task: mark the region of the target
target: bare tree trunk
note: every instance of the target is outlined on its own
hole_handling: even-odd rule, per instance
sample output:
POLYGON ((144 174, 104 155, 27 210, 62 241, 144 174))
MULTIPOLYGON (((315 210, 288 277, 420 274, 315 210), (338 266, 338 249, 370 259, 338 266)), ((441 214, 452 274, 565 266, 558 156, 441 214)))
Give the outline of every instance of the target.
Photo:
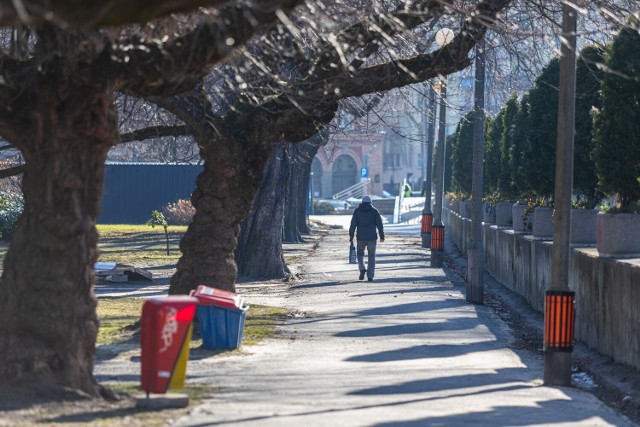
POLYGON ((50 382, 98 395, 100 389, 92 375, 98 321, 95 309, 97 303, 93 290, 95 282, 94 264, 97 259, 97 233, 95 225, 103 189, 104 164, 109 147, 118 140, 116 117, 110 91, 103 88, 65 87, 58 82, 52 88, 47 82, 37 85, 38 96, 30 98, 38 103, 28 106, 30 113, 28 125, 14 143, 22 150, 26 160, 26 169, 22 183, 25 206, 5 259, 0 291, 0 381, 14 379, 25 380, 32 379, 42 384, 50 382))
POLYGON ((285 263, 282 250, 282 231, 285 201, 285 192, 281 190, 286 187, 289 176, 289 153, 290 143, 279 143, 272 153, 265 167, 260 187, 255 197, 249 216, 243 221, 235 256, 240 276, 252 278, 285 278, 289 272, 285 263))
POLYGON ((304 192, 304 183, 301 174, 301 170, 300 147, 296 144, 288 144, 287 150, 290 154, 289 159, 289 176, 287 188, 287 195, 285 203, 284 225, 282 238, 284 242, 291 243, 302 243, 302 238, 299 226, 299 218, 301 209, 304 217, 304 209, 306 205, 304 202, 304 198, 300 198, 301 191, 304 192))
MULTIPOLYGON (((329 131, 325 128, 301 143, 296 144, 297 154, 292 171, 292 179, 298 180, 298 191, 295 196, 299 202, 295 216, 297 217, 298 231, 301 235, 310 233, 306 218, 307 206, 309 202, 308 197, 308 192, 312 162, 320 147, 326 145, 329 131)), ((301 242, 303 240, 300 235, 301 242)))
POLYGON ((216 128, 217 118, 211 115, 211 105, 201 92, 194 92, 183 96, 175 97, 168 100, 156 100, 158 104, 172 112, 186 123, 200 147, 200 153, 204 163, 204 169, 198 177, 191 200, 196 212, 193 219, 180 243, 182 254, 170 285, 169 294, 186 294, 202 283, 220 289, 234 291, 237 268, 234 256, 241 223, 249 213, 266 163, 272 149, 272 143, 261 136, 250 132, 246 134, 239 132, 235 134, 216 128))
POLYGON ((236 251, 236 260, 239 276, 251 278, 275 278, 286 277, 289 273, 282 252, 282 242, 299 243, 303 241, 301 234, 309 231, 306 224, 306 199, 311 162, 324 139, 317 135, 306 141, 298 144, 283 143, 272 153, 264 171, 261 185, 254 200, 251 212, 243 223, 236 251), (281 190, 287 187, 287 193, 281 190), (301 228, 301 220, 305 225, 301 228))
POLYGON ((310 234, 307 218, 307 211, 309 203, 309 186, 311 167, 311 162, 302 162, 302 164, 298 165, 299 173, 299 177, 301 184, 299 187, 298 198, 301 202, 298 207, 297 219, 298 229, 301 234, 310 234))
MULTIPOLYGON (((204 284, 225 290, 235 291, 235 283, 237 268, 234 257, 241 222, 249 211, 256 191, 259 185, 259 179, 253 174, 244 173, 246 166, 241 164, 237 159, 249 159, 257 153, 248 154, 243 148, 245 146, 234 141, 223 141, 217 136, 208 134, 195 137, 201 147, 201 155, 204 160, 204 169, 198 177, 195 190, 191 198, 192 203, 196 210, 193 221, 179 244, 183 254, 178 263, 176 272, 171 280, 170 294, 185 294, 199 285, 204 284)), ((261 175, 264 162, 258 161, 253 169, 261 175)))

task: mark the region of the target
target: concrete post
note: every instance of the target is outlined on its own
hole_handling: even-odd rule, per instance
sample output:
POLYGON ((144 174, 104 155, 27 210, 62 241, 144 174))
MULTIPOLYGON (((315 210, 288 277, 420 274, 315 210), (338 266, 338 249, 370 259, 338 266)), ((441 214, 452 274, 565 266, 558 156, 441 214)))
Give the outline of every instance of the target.
MULTIPOLYGON (((554 198, 554 226, 552 256, 552 270, 550 287, 549 291, 569 291, 568 280, 570 245, 571 195, 572 190, 574 130, 575 125, 576 43, 577 11, 570 5, 564 2, 563 9, 562 36, 563 40, 561 50, 560 69, 557 145, 554 198)), ((545 339, 544 358, 544 385, 552 385, 567 386, 571 385, 571 352, 550 350, 545 339)), ((545 330, 553 329, 551 316, 545 315, 545 330)), ((570 327, 573 328, 573 319, 570 319, 571 323, 570 327)))
POLYGON ((435 186, 435 202, 433 216, 431 253, 431 267, 441 268, 443 266, 444 254, 444 225, 442 221, 442 209, 444 178, 445 148, 446 109, 446 81, 442 81, 440 91, 440 110, 439 119, 438 142, 436 147, 435 186), (433 231, 438 227, 438 232, 433 231), (438 237, 434 242, 434 236, 438 237))
POLYGON ((466 300, 471 303, 483 304, 484 252, 482 237, 482 215, 483 179, 484 133, 484 94, 485 72, 485 39, 483 38, 476 43, 475 74, 474 118, 473 139, 472 188, 472 228, 471 239, 468 250, 468 263, 466 300))
POLYGON ((426 181, 425 185, 426 189, 425 194, 425 206, 422 212, 422 248, 431 248, 431 228, 433 219, 433 215, 431 209, 431 201, 432 179, 433 148, 435 133, 435 123, 436 107, 435 92, 431 84, 427 82, 426 86, 428 93, 428 107, 426 113, 426 161, 426 169, 425 175, 426 181))

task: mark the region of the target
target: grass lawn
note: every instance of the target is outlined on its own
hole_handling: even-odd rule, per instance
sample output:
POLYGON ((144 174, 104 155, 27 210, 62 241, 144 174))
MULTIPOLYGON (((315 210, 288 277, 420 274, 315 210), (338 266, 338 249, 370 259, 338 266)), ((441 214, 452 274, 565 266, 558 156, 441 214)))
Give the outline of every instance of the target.
POLYGON ((181 255, 179 247, 179 242, 186 230, 187 226, 172 226, 168 227, 169 239, 169 256, 166 251, 166 240, 163 228, 159 227, 152 228, 145 225, 98 225, 97 229, 100 235, 99 242, 100 253, 98 261, 120 263, 142 267, 175 264, 181 255))
MULTIPOLYGON (((100 254, 99 261, 120 263, 145 268, 150 268, 155 276, 161 268, 173 269, 181 254, 178 247, 180 239, 186 230, 187 226, 169 226, 170 255, 166 255, 166 241, 162 227, 151 228, 145 225, 98 225, 100 254)), ((101 297, 98 304, 98 316, 101 322, 98 337, 98 344, 115 344, 130 340, 138 329, 135 323, 139 320, 144 300, 139 298, 123 298, 101 297)), ((284 309, 262 306, 251 306, 247 314, 243 341, 243 345, 254 344, 272 335, 277 325, 282 322, 286 314, 284 309)), ((199 347, 202 342, 193 340, 192 347, 199 347)))
MULTIPOLYGON (((187 226, 169 226, 169 255, 167 255, 164 231, 161 227, 152 228, 146 225, 117 225, 98 225, 100 254, 99 261, 107 261, 147 268, 152 267, 154 276, 158 273, 158 269, 153 267, 163 267, 174 268, 180 256, 179 244, 180 239, 187 229, 187 226)), ((100 320, 100 328, 98 335, 98 344, 114 344, 132 339, 133 335, 138 329, 136 325, 139 320, 144 300, 140 298, 121 298, 101 297, 98 301, 98 316, 100 320)), ((277 307, 251 306, 248 311, 245 326, 243 344, 248 345, 254 344, 272 335, 276 327, 284 318, 286 311, 277 307)), ((198 347, 202 342, 193 341, 192 346, 198 347)))
MULTIPOLYGON (((146 225, 96 225, 100 236, 98 244, 100 249, 99 261, 120 263, 145 268, 150 268, 155 276, 165 268, 169 275, 174 268, 181 254, 179 250, 179 242, 187 227, 183 226, 169 226, 170 255, 166 255, 166 241, 162 227, 152 228, 146 225)), ((140 298, 124 298, 100 297, 97 309, 100 325, 97 344, 115 344, 133 339, 135 334, 139 329, 136 323, 139 321, 144 300, 140 298)), ((246 319, 243 345, 252 345, 272 335, 277 325, 282 322, 286 314, 284 309, 256 305, 250 307, 246 319)), ((4 258, 9 244, 0 241, 0 261, 4 258)), ((198 347, 202 342, 194 341, 191 347, 198 347)))
MULTIPOLYGON (((97 229, 100 236, 98 244, 100 251, 98 261, 105 262, 113 262, 144 267, 165 265, 174 267, 181 254, 179 247, 179 242, 186 230, 187 226, 172 226, 168 227, 169 235, 169 256, 166 252, 166 240, 163 228, 159 227, 152 228, 146 225, 97 225, 97 229)), ((0 241, 0 270, 9 245, 7 241, 0 241)))

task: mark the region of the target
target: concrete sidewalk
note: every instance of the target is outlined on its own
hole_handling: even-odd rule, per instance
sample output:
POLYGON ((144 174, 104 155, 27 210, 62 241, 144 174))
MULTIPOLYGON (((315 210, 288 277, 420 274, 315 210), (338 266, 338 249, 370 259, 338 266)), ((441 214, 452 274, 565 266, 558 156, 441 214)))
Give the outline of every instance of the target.
POLYGON ((348 241, 346 230, 333 230, 304 265, 304 282, 293 287, 290 296, 282 299, 283 304, 301 314, 286 323, 276 338, 245 350, 248 354, 202 360, 188 380, 216 384, 215 396, 175 423, 179 426, 230 425, 253 426, 501 426, 565 425, 569 426, 634 425, 586 392, 569 388, 548 388, 541 385, 542 367, 539 355, 510 349, 511 335, 505 324, 486 307, 467 304, 462 294, 463 286, 458 277, 443 270, 429 268, 428 251, 419 246, 420 237, 389 235, 385 243, 379 243, 375 282, 357 281, 357 267, 347 263, 348 241))

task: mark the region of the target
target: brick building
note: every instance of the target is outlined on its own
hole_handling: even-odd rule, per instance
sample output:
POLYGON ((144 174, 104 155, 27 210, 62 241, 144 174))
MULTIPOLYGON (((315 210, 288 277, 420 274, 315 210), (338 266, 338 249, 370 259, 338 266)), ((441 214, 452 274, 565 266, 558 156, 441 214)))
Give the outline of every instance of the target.
POLYGON ((403 180, 407 179, 415 190, 420 190, 423 178, 422 167, 422 150, 420 144, 409 143, 401 136, 394 132, 387 129, 374 134, 335 134, 331 136, 327 145, 321 148, 313 161, 312 168, 312 184, 314 198, 329 198, 336 193, 360 181, 362 168, 367 168, 368 176, 370 183, 369 193, 378 196, 383 196, 383 190, 391 194, 396 195, 403 180))

